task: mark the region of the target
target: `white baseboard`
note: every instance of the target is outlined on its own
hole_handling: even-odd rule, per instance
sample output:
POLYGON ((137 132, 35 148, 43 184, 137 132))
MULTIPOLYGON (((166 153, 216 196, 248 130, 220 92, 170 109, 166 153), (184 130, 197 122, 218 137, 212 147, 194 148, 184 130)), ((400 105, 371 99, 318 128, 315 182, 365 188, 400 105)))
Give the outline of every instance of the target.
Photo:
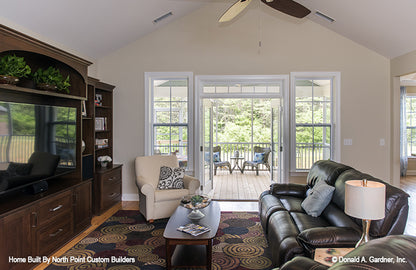
POLYGON ((137 194, 122 194, 122 201, 139 201, 139 195, 137 194))
POLYGON ((416 170, 407 170, 406 175, 411 175, 412 176, 416 175, 416 170))

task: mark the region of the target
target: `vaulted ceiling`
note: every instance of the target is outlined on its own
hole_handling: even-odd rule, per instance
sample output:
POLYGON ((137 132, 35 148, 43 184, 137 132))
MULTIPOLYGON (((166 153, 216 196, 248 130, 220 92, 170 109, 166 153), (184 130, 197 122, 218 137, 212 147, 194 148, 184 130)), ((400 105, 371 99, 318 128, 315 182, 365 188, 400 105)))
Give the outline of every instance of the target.
MULTIPOLYGON (((237 0, 87 0, 36 0, 18 0, 9 2, 0 9, 0 22, 15 25, 37 34, 91 58, 99 58, 155 30, 164 25, 205 5, 216 4, 224 5, 224 11, 237 0), (173 15, 158 23, 152 21, 170 11, 173 15)), ((356 1, 334 0, 297 0, 313 11, 305 18, 311 20, 340 34, 388 58, 393 58, 407 53, 416 49, 416 36, 413 31, 416 27, 416 0, 364 0, 356 1), (316 10, 334 18, 335 22, 331 23, 315 15, 316 10)), ((218 14, 213 20, 217 20, 222 14, 218 14)), ((239 23, 237 18, 231 23, 239 23)))

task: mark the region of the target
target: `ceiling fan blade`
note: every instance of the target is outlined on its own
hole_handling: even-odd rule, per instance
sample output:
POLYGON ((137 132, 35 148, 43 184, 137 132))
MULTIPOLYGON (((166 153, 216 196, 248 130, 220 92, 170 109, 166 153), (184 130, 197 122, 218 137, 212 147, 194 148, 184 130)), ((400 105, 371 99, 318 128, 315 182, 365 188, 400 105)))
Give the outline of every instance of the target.
POLYGON ((240 0, 234 4, 220 17, 219 22, 226 22, 230 21, 234 18, 240 13, 249 5, 252 0, 240 0))
POLYGON ((302 5, 292 0, 261 0, 262 2, 271 7, 275 9, 291 16, 293 16, 297 18, 302 18, 306 16, 311 12, 309 9, 302 5))

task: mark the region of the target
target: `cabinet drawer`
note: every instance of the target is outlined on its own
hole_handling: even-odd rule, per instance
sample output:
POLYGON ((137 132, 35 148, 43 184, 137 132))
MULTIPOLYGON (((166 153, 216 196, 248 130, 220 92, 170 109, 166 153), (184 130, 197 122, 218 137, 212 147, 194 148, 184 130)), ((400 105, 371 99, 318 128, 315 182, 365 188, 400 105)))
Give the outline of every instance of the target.
POLYGON ((71 238, 72 234, 72 217, 62 216, 61 218, 57 219, 46 226, 37 230, 38 248, 39 255, 44 256, 50 255, 52 252, 65 243, 71 238))
POLYGON ((39 207, 39 213, 38 217, 39 225, 41 225, 48 222, 52 219, 63 213, 71 212, 72 206, 72 191, 67 191, 53 197, 40 202, 39 207))
POLYGON ((101 178, 102 184, 103 186, 110 185, 111 185, 116 182, 121 181, 121 171, 122 170, 116 169, 102 175, 101 178))
POLYGON ((121 181, 119 181, 104 186, 103 188, 102 199, 102 209, 106 209, 112 206, 121 200, 121 181))

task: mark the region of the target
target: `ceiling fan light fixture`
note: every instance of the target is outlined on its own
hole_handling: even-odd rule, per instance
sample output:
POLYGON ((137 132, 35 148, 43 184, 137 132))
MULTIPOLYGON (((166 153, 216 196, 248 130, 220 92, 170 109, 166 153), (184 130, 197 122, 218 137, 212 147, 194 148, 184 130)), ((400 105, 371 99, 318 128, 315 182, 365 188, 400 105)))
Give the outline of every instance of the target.
POLYGON ((317 10, 315 11, 315 15, 331 23, 335 22, 336 20, 333 18, 317 10))

